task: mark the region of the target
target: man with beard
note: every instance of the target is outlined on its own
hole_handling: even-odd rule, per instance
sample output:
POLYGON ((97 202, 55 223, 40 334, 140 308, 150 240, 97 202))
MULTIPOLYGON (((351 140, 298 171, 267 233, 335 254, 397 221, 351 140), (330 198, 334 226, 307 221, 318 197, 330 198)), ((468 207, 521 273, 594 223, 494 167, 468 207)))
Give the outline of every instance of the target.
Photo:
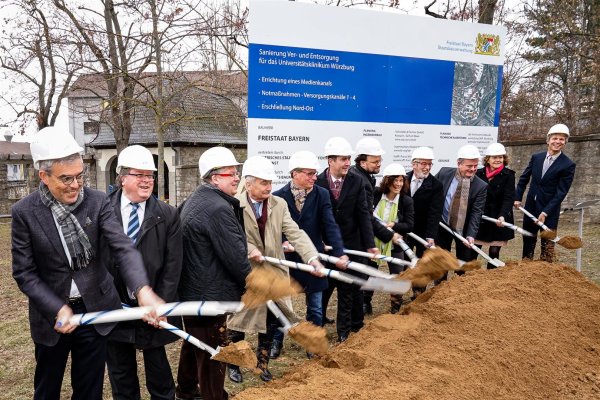
MULTIPOLYGON (((430 172, 433 165, 434 154, 431 148, 427 147, 417 147, 412 154, 412 171, 407 176, 410 183, 410 195, 413 199, 414 207, 414 227, 413 232, 419 236, 427 240, 430 246, 434 246, 437 236, 444 202, 443 189, 442 185, 430 172)), ((416 248, 416 253, 418 257, 422 257, 425 248, 413 239, 408 237, 408 243, 411 247, 416 248)))
MULTIPOLYGON (((355 165, 350 168, 361 178, 367 197, 367 207, 372 214, 374 208, 373 200, 376 181, 374 175, 379 174, 382 163, 382 156, 385 152, 377 140, 370 137, 366 137, 359 140, 356 145, 356 150, 355 165)), ((374 235, 382 242, 385 243, 398 240, 402 236, 388 229, 383 225, 371 214, 374 235)), ((373 291, 364 291, 364 299, 363 312, 366 314, 372 314, 372 302, 373 291)), ((371 262, 372 267, 377 268, 377 264, 371 262)))

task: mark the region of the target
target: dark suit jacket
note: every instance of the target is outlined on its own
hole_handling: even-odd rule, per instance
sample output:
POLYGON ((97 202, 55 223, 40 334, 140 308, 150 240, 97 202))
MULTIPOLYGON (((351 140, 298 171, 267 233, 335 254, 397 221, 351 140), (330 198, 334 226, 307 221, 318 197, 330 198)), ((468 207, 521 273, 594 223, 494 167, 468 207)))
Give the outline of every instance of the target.
POLYGON ((335 200, 329 189, 329 183, 326 174, 327 170, 319 174, 316 184, 328 190, 330 195, 330 199, 332 204, 334 217, 340 229, 345 248, 356 250, 365 251, 366 249, 375 247, 371 218, 371 214, 372 210, 368 210, 366 196, 363 184, 360 177, 350 170, 344 179, 339 199, 335 200))
MULTIPOLYGON (((414 228, 413 232, 425 239, 430 237, 436 241, 439 227, 439 222, 442 218, 442 213, 444 202, 443 185, 431 173, 423 181, 421 185, 412 197, 414 205, 414 228)), ((410 171, 407 176, 410 185, 414 172, 410 171)))
POLYGON ((519 179, 516 190, 515 196, 515 200, 520 201, 529 182, 531 182, 524 207, 536 217, 544 211, 547 215, 545 223, 549 228, 557 228, 560 211, 560 206, 567 194, 573 181, 576 165, 564 152, 554 161, 542 178, 542 173, 543 165, 547 152, 545 151, 539 153, 533 154, 528 165, 523 172, 519 179))
MULTIPOLYGON (((374 177, 358 165, 354 165, 349 169, 357 174, 356 175, 360 177, 364 186, 367 200, 367 207, 372 212, 377 202, 374 201, 374 194, 376 181, 374 177)), ((372 216, 371 217, 374 235, 383 242, 388 243, 393 237, 393 232, 391 232, 387 229, 372 216)))
MULTIPOLYGON (((462 233, 460 232, 463 237, 477 237, 478 232, 485 205, 487 192, 487 184, 478 177, 476 175, 471 182, 470 186, 467 213, 466 212, 465 224, 462 233)), ((443 198, 445 199, 452 181, 456 173, 457 168, 443 167, 435 177, 443 184, 443 198)))
MULTIPOLYGON (((487 179, 485 167, 477 170, 477 176, 481 178, 484 182, 488 183, 488 187, 484 211, 484 215, 494 218, 504 217, 505 221, 509 223, 514 223, 513 210, 515 187, 515 172, 506 167, 490 181, 487 179)), ((503 227, 499 227, 494 223, 488 221, 482 220, 478 234, 477 239, 485 242, 510 240, 514 238, 514 231, 503 227)))
MULTIPOLYGON (((142 256, 150 284, 155 292, 166 302, 174 302, 178 300, 177 291, 181 272, 183 252, 182 237, 179 216, 175 208, 151 196, 146 202, 144 217, 135 246, 142 256)), ((155 329, 143 321, 139 320, 119 323, 108 339, 128 343, 135 343, 138 348, 151 348, 161 346, 179 339, 169 331, 155 329)), ((136 307, 137 302, 130 300, 124 280, 120 273, 120 269, 111 257, 105 257, 107 267, 115 279, 115 283, 122 302, 136 307)), ((109 198, 118 220, 122 221, 121 206, 122 189, 111 193, 109 198)), ((177 326, 181 326, 181 317, 170 317, 168 322, 177 326)))
MULTIPOLYGON (((274 192, 273 195, 283 198, 287 203, 290 214, 292 218, 298 225, 300 229, 304 230, 311 240, 318 252, 324 253, 324 242, 334 248, 328 253, 337 257, 344 255, 343 248, 343 242, 339 228, 334 218, 329 193, 327 190, 319 186, 315 185, 313 189, 307 196, 301 213, 297 210, 293 196, 290 187, 290 182, 282 188, 274 192)), ((328 286, 327 279, 320 278, 305 272, 292 269, 290 269, 290 275, 301 284, 306 293, 316 292, 325 290, 328 286)), ((285 253, 286 259, 298 262, 303 262, 297 253, 285 253)))
MULTIPOLYGON (((76 272, 71 271, 51 210, 42 203, 39 192, 35 192, 16 203, 12 208, 12 242, 13 276, 19 287, 29 297, 29 318, 32 337, 35 343, 52 346, 58 342, 60 334, 53 329, 57 313, 66 303, 70 293, 71 279, 75 281, 86 307, 89 312, 121 308, 121 303, 111 275, 100 260, 105 256, 101 251, 101 237, 105 240, 118 263, 127 267, 121 269, 121 274, 130 288, 138 288, 149 283, 140 254, 135 249, 130 239, 124 234, 122 225, 117 219, 105 193, 84 187, 84 201, 73 213, 90 240, 95 255, 87 267, 76 272)), ((101 335, 107 335, 115 324, 93 325, 101 335)))

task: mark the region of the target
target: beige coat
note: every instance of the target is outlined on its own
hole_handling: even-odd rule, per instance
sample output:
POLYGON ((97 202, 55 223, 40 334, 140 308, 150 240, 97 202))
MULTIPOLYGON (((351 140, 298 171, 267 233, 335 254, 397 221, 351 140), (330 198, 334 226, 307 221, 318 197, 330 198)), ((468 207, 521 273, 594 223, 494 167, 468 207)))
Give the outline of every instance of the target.
MULTIPOLYGON (((282 235, 286 236, 287 240, 291 243, 304 262, 308 262, 309 259, 319 254, 307 234, 297 226, 291 217, 285 200, 271 195, 268 200, 268 212, 265 230, 265 244, 263 245, 254 213, 248 200, 246 191, 242 191, 238 196, 240 206, 244 208, 243 215, 248 244, 248 254, 257 248, 263 255, 281 259, 285 259, 282 247, 282 235)), ((228 322, 228 328, 238 331, 266 333, 266 324, 267 306, 262 306, 255 309, 241 312, 231 317, 228 322)), ((277 303, 285 314, 292 319, 292 323, 297 321, 297 317, 292 312, 291 298, 279 299, 277 303)), ((251 262, 251 268, 270 268, 283 274, 289 278, 289 271, 287 267, 275 266, 266 262, 262 264, 251 262)))

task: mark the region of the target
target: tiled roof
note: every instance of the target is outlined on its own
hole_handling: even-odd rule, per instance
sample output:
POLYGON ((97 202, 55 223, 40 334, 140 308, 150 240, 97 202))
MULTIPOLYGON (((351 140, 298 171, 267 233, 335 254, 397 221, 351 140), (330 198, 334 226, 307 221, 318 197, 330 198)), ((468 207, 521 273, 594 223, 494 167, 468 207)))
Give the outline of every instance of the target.
MULTIPOLYGON (((166 107, 167 112, 166 121, 174 121, 166 128, 164 143, 211 144, 245 144, 247 140, 245 122, 245 117, 234 103, 226 97, 193 87, 188 87, 179 94, 173 95, 170 102, 166 107)), ((156 138, 155 115, 153 110, 144 106, 139 106, 134 110, 132 132, 128 144, 152 144, 157 142, 156 138)), ((98 136, 88 146, 92 147, 111 147, 115 146, 114 134, 108 123, 101 123, 98 136)), ((108 114, 101 120, 109 122, 108 114)))
POLYGON ((30 152, 30 144, 25 142, 16 142, 0 141, 0 158, 20 158, 23 156, 29 157, 31 153, 30 152))

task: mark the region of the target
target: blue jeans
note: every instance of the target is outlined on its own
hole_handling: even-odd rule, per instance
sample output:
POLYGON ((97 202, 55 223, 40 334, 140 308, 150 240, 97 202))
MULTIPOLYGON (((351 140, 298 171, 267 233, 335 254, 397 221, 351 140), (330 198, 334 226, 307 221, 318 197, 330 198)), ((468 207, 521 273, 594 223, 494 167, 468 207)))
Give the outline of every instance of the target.
MULTIPOLYGON (((323 292, 319 291, 305 294, 307 310, 306 315, 306 320, 313 323, 317 326, 322 326, 323 321, 322 298, 323 292)), ((284 339, 284 334, 279 330, 277 330, 274 336, 273 340, 278 340, 282 342, 284 339)))

